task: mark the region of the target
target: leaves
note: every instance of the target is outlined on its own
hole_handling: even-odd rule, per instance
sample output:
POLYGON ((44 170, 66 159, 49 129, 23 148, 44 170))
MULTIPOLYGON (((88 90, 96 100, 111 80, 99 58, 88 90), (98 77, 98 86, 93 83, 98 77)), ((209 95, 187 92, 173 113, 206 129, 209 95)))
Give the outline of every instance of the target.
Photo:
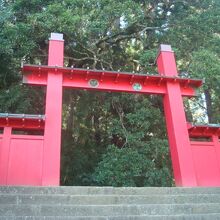
POLYGON ((139 149, 131 148, 124 148, 120 149, 114 146, 109 146, 106 153, 103 156, 101 161, 96 168, 93 176, 95 183, 99 185, 124 186, 172 186, 172 177, 170 171, 170 166, 168 157, 168 153, 167 142, 155 139, 149 142, 139 149), (161 147, 161 149, 158 148, 161 147))

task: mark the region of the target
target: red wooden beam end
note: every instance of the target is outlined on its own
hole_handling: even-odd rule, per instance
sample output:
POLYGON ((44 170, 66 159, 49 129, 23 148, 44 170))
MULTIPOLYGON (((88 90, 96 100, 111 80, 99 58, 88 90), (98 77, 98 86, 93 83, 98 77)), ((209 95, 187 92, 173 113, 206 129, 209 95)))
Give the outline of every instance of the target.
POLYGON ((27 129, 42 130, 44 129, 45 117, 44 115, 34 115, 20 114, 16 114, 0 113, 0 127, 8 127, 20 129, 27 129))
POLYGON ((119 92, 139 93, 156 94, 166 94, 166 86, 167 82, 174 83, 179 83, 181 88, 181 92, 183 96, 196 96, 196 88, 198 88, 203 84, 202 80, 183 78, 175 76, 155 75, 138 74, 132 73, 120 72, 97 70, 93 70, 73 68, 68 68, 56 66, 47 66, 29 65, 25 65, 21 68, 24 73, 23 78, 23 83, 35 85, 42 85, 46 86, 47 82, 48 72, 59 73, 63 73, 63 87, 75 88, 82 89, 90 89, 106 91, 119 92))

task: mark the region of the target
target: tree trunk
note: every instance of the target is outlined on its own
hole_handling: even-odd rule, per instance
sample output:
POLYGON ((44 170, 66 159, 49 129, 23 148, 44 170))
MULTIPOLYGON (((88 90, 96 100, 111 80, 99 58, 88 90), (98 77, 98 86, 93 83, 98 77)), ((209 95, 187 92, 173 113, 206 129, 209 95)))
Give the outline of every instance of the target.
POLYGON ((204 91, 206 103, 207 109, 208 122, 211 123, 213 123, 213 119, 212 108, 212 100, 210 92, 210 89, 209 88, 204 91))
POLYGON ((74 108, 75 102, 74 95, 71 90, 70 92, 69 90, 69 92, 68 96, 69 94, 68 100, 69 98, 70 111, 68 116, 67 125, 66 134, 68 139, 71 139, 72 137, 73 129, 74 123, 73 125, 74 117, 74 108))

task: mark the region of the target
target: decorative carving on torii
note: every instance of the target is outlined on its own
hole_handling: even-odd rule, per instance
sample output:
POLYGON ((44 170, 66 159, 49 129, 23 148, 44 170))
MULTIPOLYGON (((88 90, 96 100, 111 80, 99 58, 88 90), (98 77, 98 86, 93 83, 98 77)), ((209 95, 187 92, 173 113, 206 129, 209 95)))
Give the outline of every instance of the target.
MULTIPOLYGON (((41 136, 41 143, 37 138, 38 144, 42 147, 37 151, 40 162, 36 166, 41 166, 41 170, 32 164, 33 169, 37 170, 37 178, 30 175, 25 178, 24 184, 29 183, 32 185, 59 185, 60 177, 61 128, 62 120, 62 98, 63 88, 84 89, 102 91, 154 94, 163 95, 165 116, 169 143, 174 174, 175 182, 177 186, 191 186, 216 185, 220 186, 220 156, 219 152, 215 153, 208 148, 209 154, 216 158, 215 162, 210 161, 211 165, 205 166, 213 170, 213 166, 215 167, 214 172, 208 173, 206 168, 204 172, 200 159, 205 159, 204 151, 194 150, 195 144, 190 140, 190 136, 197 127, 192 128, 187 125, 183 103, 182 96, 191 97, 196 95, 196 89, 202 85, 202 80, 178 77, 174 53, 169 45, 161 45, 157 59, 158 75, 140 74, 99 70, 95 70, 63 67, 64 53, 64 42, 62 34, 52 33, 49 43, 49 49, 48 66, 26 64, 22 66, 23 78, 23 83, 41 86, 46 86, 46 101, 45 116, 41 117, 41 123, 40 128, 44 130, 44 135, 41 136), (197 154, 199 159, 197 160, 197 154)), ((0 155, 7 155, 8 160, 4 159, 4 165, 0 160, 0 177, 3 176, 4 181, 0 180, 0 184, 20 184, 23 171, 19 170, 19 181, 16 182, 14 167, 10 168, 10 154, 9 149, 10 147, 9 132, 6 127, 15 126, 19 127, 22 120, 17 119, 15 124, 6 124, 6 116, 2 121, 0 116, 0 127, 4 127, 5 131, 2 136, 0 134, 0 151, 0 155), (7 180, 7 174, 11 172, 9 180, 7 180)), ((34 143, 34 138, 32 135, 31 143, 29 136, 24 136, 23 142, 15 142, 14 147, 23 143, 28 149, 28 144, 34 143), (29 141, 27 144, 25 140, 29 141)), ((30 129, 26 124, 32 124, 33 128, 36 117, 25 117, 26 123, 22 124, 23 128, 30 129)), ((36 159, 32 151, 29 157, 36 159)), ((16 155, 20 153, 15 150, 16 155)), ((197 146, 204 146, 204 143, 197 146)), ((212 129, 208 130, 212 133, 212 129)))

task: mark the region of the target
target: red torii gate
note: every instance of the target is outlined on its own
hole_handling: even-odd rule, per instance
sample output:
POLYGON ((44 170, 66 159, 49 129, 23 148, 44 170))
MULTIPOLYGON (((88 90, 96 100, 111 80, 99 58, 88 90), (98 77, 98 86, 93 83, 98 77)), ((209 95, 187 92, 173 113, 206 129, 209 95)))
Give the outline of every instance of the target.
POLYGON ((166 122, 170 149, 175 181, 177 186, 220 186, 220 145, 219 140, 220 132, 220 128, 213 126, 194 126, 187 124, 183 103, 182 96, 190 97, 195 96, 195 89, 203 85, 201 80, 190 79, 178 77, 174 53, 169 45, 161 45, 157 59, 158 71, 159 75, 146 75, 140 74, 115 72, 100 70, 94 70, 63 67, 64 53, 64 42, 62 34, 52 33, 49 43, 49 51, 48 66, 32 65, 23 65, 22 70, 24 72, 23 79, 23 83, 34 85, 46 86, 46 106, 45 115, 32 115, 0 114, 0 126, 3 132, 0 135, 0 185, 42 185, 46 186, 59 185, 60 181, 61 128, 62 120, 62 92, 64 87, 79 89, 87 89, 104 91, 154 94, 163 95, 166 122), (43 135, 24 135, 14 134, 13 131, 18 129, 27 130, 32 129, 45 131, 43 135), (191 137, 196 138, 207 137, 212 138, 208 141, 190 141, 191 137))

